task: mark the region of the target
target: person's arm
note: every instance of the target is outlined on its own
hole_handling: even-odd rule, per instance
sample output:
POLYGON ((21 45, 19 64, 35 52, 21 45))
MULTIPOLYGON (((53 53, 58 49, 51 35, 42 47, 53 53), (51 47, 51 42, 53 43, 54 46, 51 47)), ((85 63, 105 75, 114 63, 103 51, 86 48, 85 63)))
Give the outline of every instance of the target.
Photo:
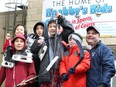
POLYGON ((10 46, 11 40, 6 39, 4 44, 3 47, 3 51, 5 52, 7 47, 10 46))
POLYGON ((38 53, 39 49, 41 48, 42 44, 40 44, 39 45, 38 40, 35 40, 31 47, 31 52, 34 53, 38 53))
MULTIPOLYGON (((29 63, 27 69, 27 71, 28 75, 26 79, 25 77, 25 81, 30 79, 31 78, 35 77, 36 75, 35 68, 34 67, 34 63, 32 62, 33 63, 29 63)), ((27 85, 33 83, 35 81, 33 80, 31 81, 30 81, 26 83, 27 85)))
POLYGON ((100 84, 102 84, 109 85, 112 77, 114 76, 115 72, 114 58, 114 55, 111 49, 110 50, 107 46, 103 48, 102 55, 103 59, 102 64, 102 75, 100 84))
POLYGON ((76 68, 75 71, 76 75, 77 74, 85 72, 88 72, 86 71, 90 69, 90 55, 88 51, 87 51, 85 52, 84 53, 84 58, 76 68))
POLYGON ((7 33, 6 35, 6 39, 4 44, 3 46, 3 50, 5 53, 7 46, 11 46, 11 37, 10 33, 7 33))
POLYGON ((66 18, 61 15, 59 14, 61 13, 57 13, 56 16, 58 19, 58 24, 60 24, 62 26, 63 30, 61 34, 63 35, 63 40, 67 42, 68 42, 68 36, 72 33, 74 32, 74 27, 66 18))
POLYGON ((27 73, 26 71, 27 75, 27 77, 20 83, 15 86, 19 86, 18 87, 20 86, 22 87, 23 86, 27 86, 31 84, 36 80, 34 78, 33 80, 32 78, 36 76, 35 68, 34 67, 34 63, 32 62, 33 63, 28 63, 28 66, 26 67, 27 71, 26 69, 27 73), (31 78, 32 80, 30 80, 31 78))
POLYGON ((38 39, 40 40, 35 40, 32 46, 31 47, 31 51, 33 55, 33 57, 34 59, 39 57, 38 54, 41 49, 41 48, 43 44, 42 40, 38 39))
POLYGON ((6 77, 6 69, 4 67, 0 67, 0 87, 1 87, 2 84, 6 77))
POLYGON ((66 58, 64 56, 60 62, 59 70, 60 72, 60 76, 62 76, 62 74, 67 73, 68 73, 66 69, 66 63, 65 65, 66 61, 66 58))

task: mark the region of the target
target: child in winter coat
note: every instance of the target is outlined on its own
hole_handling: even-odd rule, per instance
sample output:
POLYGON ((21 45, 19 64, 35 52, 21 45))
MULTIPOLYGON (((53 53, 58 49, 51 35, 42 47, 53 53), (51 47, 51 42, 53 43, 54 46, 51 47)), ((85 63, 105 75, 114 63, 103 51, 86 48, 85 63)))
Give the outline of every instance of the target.
POLYGON ((48 23, 47 29, 48 31, 48 36, 46 41, 48 48, 48 49, 43 59, 40 64, 40 68, 39 73, 40 73, 44 72, 53 59, 57 56, 60 58, 54 63, 54 64, 50 70, 46 73, 42 75, 37 79, 39 79, 38 81, 40 85, 40 87, 60 87, 60 82, 59 67, 59 61, 61 60, 63 51, 64 51, 64 47, 61 42, 63 40, 67 42, 68 40, 69 33, 70 34, 74 32, 74 28, 72 24, 68 21, 67 21, 65 17, 64 17, 58 12, 57 11, 56 16, 57 20, 50 20, 48 23), (62 28, 59 32, 57 29, 57 21, 59 25, 61 25, 62 28))
MULTIPOLYGON (((36 76, 35 70, 34 68, 34 64, 32 60, 30 61, 32 62, 28 63, 19 61, 14 61, 15 65, 11 68, 9 68, 1 66, 0 69, 0 87, 5 79, 6 79, 5 86, 6 87, 12 87, 18 84, 20 84, 20 87, 22 86, 25 87, 30 87, 29 84, 30 84, 34 81, 31 81, 27 83, 25 81, 35 76, 36 76)), ((19 34, 18 35, 14 37, 14 38, 11 42, 12 46, 12 50, 13 54, 11 58, 10 59, 12 58, 12 60, 14 55, 18 55, 17 58, 22 55, 27 56, 28 59, 30 57, 26 55, 26 46, 25 47, 26 43, 26 40, 24 36, 25 35, 19 34)), ((29 51, 27 52, 28 54, 29 52, 29 51)))
POLYGON ((68 48, 70 50, 65 52, 63 57, 60 63, 60 74, 62 82, 63 87, 86 87, 86 73, 87 71, 90 67, 90 56, 88 51, 84 51, 84 53, 82 48, 80 49, 78 44, 77 45, 76 40, 80 42, 79 43, 82 43, 82 38, 79 34, 75 33, 71 34, 70 34, 68 38, 68 44, 65 43, 64 46, 65 44, 68 48), (80 61, 81 57, 80 59, 81 55, 81 52, 83 52, 83 59, 80 61), (74 65, 76 65, 79 60, 80 62, 77 66, 74 65), (73 68, 74 66, 76 67, 74 68, 73 68))
MULTIPOLYGON (((35 66, 36 74, 37 76, 39 74, 40 62, 40 60, 41 62, 47 50, 47 46, 45 40, 46 26, 44 22, 43 21, 39 21, 34 25, 33 30, 34 34, 30 34, 29 37, 31 38, 27 38, 33 40, 33 42, 31 46, 30 44, 30 49, 33 54, 34 66, 35 66)), ((33 83, 33 87, 39 87, 39 86, 37 79, 35 83, 33 83)), ((27 41, 29 41, 28 39, 27 41)), ((27 44, 28 46, 28 43, 27 44)))

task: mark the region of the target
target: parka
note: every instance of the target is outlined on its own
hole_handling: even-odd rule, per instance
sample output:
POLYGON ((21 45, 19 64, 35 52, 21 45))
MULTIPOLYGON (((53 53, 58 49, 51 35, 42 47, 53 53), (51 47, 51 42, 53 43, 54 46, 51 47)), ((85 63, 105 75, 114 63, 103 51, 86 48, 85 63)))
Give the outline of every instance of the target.
MULTIPOLYGON (((69 77, 70 78, 62 83, 63 87, 86 87, 86 73, 88 69, 89 71, 90 65, 90 57, 89 52, 85 50, 84 53, 84 57, 83 59, 75 69, 75 73, 74 74, 70 74, 69 77)), ((68 70, 73 67, 74 67, 76 63, 80 60, 80 51, 78 47, 79 46, 74 46, 70 48, 69 51, 65 52, 63 57, 60 63, 60 75, 61 77, 64 73, 68 74, 68 70)))
POLYGON ((104 87, 110 87, 110 82, 112 77, 114 76, 115 72, 114 57, 114 55, 111 49, 100 41, 90 50, 90 55, 91 61, 90 66, 90 70, 88 70, 87 75, 87 87, 98 87, 98 85, 103 84, 107 85, 104 87))
MULTIPOLYGON (((13 87, 13 86, 18 84, 22 82, 23 80, 27 80, 35 76, 36 75, 34 67, 34 64, 32 63, 26 63, 20 62, 16 62, 14 67, 12 68, 6 68, 1 66, 0 69, 0 87, 5 79, 6 79, 5 86, 6 87, 13 87)), ((31 82, 27 83, 29 84, 33 83, 31 82)), ((25 87, 29 87, 27 84, 25 87)))

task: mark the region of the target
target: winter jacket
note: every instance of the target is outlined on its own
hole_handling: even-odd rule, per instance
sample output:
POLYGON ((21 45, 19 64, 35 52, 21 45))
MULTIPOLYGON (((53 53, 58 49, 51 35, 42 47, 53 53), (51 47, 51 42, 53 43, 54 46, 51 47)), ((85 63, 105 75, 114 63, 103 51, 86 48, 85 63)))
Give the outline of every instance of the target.
POLYGON ((7 46, 10 46, 11 40, 6 39, 4 44, 3 46, 3 50, 5 53, 7 46))
POLYGON ((36 29, 38 25, 42 25, 44 30, 43 31, 43 35, 41 36, 45 38, 46 34, 46 27, 44 22, 40 21, 38 22, 34 25, 33 30, 34 34, 30 34, 31 38, 28 38, 33 40, 32 46, 31 44, 30 49, 33 54, 34 66, 35 66, 36 74, 38 75, 39 72, 40 62, 39 54, 38 54, 40 50, 43 45, 44 44, 39 44, 38 41, 40 39, 36 32, 36 29))
MULTIPOLYGON (((70 78, 62 83, 63 87, 86 87, 86 73, 87 71, 90 67, 90 56, 88 51, 84 51, 84 58, 75 69, 75 73, 74 74, 70 74, 69 77, 70 78)), ((63 57, 60 63, 60 75, 61 77, 64 73, 68 74, 68 70, 73 67, 74 67, 74 66, 80 59, 80 55, 79 57, 80 52, 79 48, 76 46, 74 46, 70 48, 69 51, 65 52, 63 57)))
POLYGON ((40 65, 40 61, 39 54, 38 54, 42 46, 42 44, 38 44, 38 41, 37 43, 38 40, 39 39, 35 40, 32 46, 31 47, 31 51, 33 54, 34 65, 35 67, 36 73, 38 76, 40 65))
MULTIPOLYGON (((20 83, 24 80, 26 80, 35 76, 36 74, 34 68, 34 64, 32 63, 26 63, 20 62, 16 62, 14 67, 12 68, 7 68, 1 67, 0 70, 0 87, 2 83, 6 78, 5 87, 13 87, 15 85, 20 83)), ((26 87, 28 87, 27 85, 26 87)))
POLYGON ((95 44, 97 45, 95 46, 90 50, 90 54, 91 62, 90 69, 87 73, 87 87, 98 87, 98 85, 103 84, 107 85, 106 86, 106 87, 110 87, 110 85, 111 77, 114 76, 115 72, 114 59, 114 55, 111 49, 107 46, 102 43, 101 42, 100 40, 99 43, 95 44))
MULTIPOLYGON (((61 15, 58 19, 58 24, 62 26, 63 30, 61 34, 57 36, 56 40, 57 46, 56 44, 56 48, 54 51, 55 44, 54 46, 55 38, 56 37, 49 37, 46 39, 46 43, 48 47, 47 51, 43 59, 40 64, 40 67, 43 67, 39 69, 39 74, 43 73, 46 69, 47 67, 50 63, 50 54, 49 51, 50 53, 49 49, 51 44, 52 46, 52 48, 54 52, 57 52, 55 53, 58 57, 59 55, 59 60, 55 62, 55 63, 51 70, 54 70, 52 69, 57 70, 59 69, 59 61, 61 60, 64 49, 64 47, 61 42, 63 40, 66 42, 68 42, 68 35, 69 35, 74 32, 74 28, 73 25, 62 16, 61 15), (52 43, 49 42, 50 40, 51 42, 52 43)), ((55 75, 50 74, 50 72, 49 72, 45 74, 40 77, 43 77, 43 79, 39 78, 40 80, 38 81, 42 82, 40 81, 44 82, 48 82, 53 80, 49 79, 50 78, 51 78, 55 75)), ((58 79, 59 77, 59 73, 57 77, 58 79)))

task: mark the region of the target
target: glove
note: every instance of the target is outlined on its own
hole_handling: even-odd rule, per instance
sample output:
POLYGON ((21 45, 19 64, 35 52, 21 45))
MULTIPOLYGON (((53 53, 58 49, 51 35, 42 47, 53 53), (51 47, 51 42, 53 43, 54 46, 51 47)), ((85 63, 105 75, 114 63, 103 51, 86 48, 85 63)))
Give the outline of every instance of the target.
POLYGON ((12 59, 12 54, 13 56, 12 50, 12 46, 8 46, 6 49, 5 56, 5 60, 9 62, 14 62, 12 59))
POLYGON ((98 85, 98 87, 106 87, 106 85, 105 84, 102 84, 98 85))
POLYGON ((75 73, 75 69, 74 68, 70 68, 68 71, 68 73, 73 74, 75 73))
POLYGON ((65 73, 64 73, 61 78, 63 81, 64 81, 68 80, 68 75, 65 73))

